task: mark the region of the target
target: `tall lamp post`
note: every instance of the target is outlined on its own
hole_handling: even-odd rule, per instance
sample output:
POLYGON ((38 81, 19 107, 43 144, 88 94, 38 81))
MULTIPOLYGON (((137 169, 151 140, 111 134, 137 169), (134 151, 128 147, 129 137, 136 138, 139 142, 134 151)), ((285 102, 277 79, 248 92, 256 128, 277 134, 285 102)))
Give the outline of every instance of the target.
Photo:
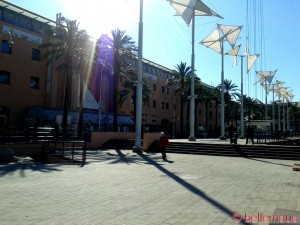
MULTIPOLYGON (((249 72, 252 67, 254 63, 257 59, 259 55, 258 54, 252 55, 251 55, 247 52, 243 55, 238 55, 239 50, 241 45, 239 45, 232 50, 226 53, 227 55, 231 55, 235 57, 239 57, 241 58, 241 103, 240 122, 240 138, 243 139, 244 137, 244 101, 243 95, 244 97, 243 90, 243 58, 246 57, 247 57, 247 73, 249 73, 249 72)), ((236 62, 236 58, 235 58, 234 62, 236 62)))
POLYGON ((221 62, 222 66, 221 73, 221 134, 220 138, 221 140, 225 140, 226 139, 225 135, 224 104, 224 42, 227 40, 233 49, 237 39, 242 28, 241 26, 232 26, 217 24, 218 27, 204 39, 201 42, 201 44, 221 54, 221 62), (221 36, 221 32, 222 34, 224 36, 221 36))
POLYGON ((194 84, 194 80, 195 76, 194 73, 195 67, 194 69, 195 59, 194 49, 195 29, 195 16, 215 16, 220 18, 224 18, 223 17, 219 15, 207 6, 200 0, 166 0, 169 1, 172 6, 183 19, 186 22, 187 26, 191 24, 192 28, 192 43, 191 66, 191 85, 190 108, 190 134, 188 138, 189 141, 194 141, 196 140, 194 132, 195 128, 194 123, 195 125, 195 103, 194 84))
POLYGON ((143 74, 142 67, 142 61, 143 53, 142 55, 143 49, 143 0, 140 0, 140 15, 139 28, 138 49, 138 70, 137 85, 136 90, 137 88, 136 101, 136 117, 135 138, 135 144, 133 148, 133 152, 137 152, 138 153, 142 152, 141 141, 142 112, 142 78, 143 74))

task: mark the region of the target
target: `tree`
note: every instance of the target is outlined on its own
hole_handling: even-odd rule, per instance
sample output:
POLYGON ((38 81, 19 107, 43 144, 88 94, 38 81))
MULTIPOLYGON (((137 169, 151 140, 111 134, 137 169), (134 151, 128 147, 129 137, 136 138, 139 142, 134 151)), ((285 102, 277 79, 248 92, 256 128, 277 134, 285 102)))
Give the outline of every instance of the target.
POLYGON ((86 32, 83 30, 79 30, 78 23, 75 21, 66 21, 66 26, 59 25, 50 30, 48 42, 39 46, 39 48, 48 50, 42 55, 42 59, 47 59, 47 65, 53 62, 57 62, 56 70, 59 72, 62 72, 65 79, 64 99, 63 108, 63 122, 62 126, 64 135, 67 131, 68 121, 68 112, 70 107, 71 99, 72 79, 78 69, 80 62, 80 56, 82 56, 83 51, 82 47, 82 43, 86 36, 86 32))
MULTIPOLYGON (((119 104, 122 108, 123 103, 130 97, 132 99, 134 107, 134 120, 135 122, 136 110, 136 90, 137 78, 137 74, 134 72, 136 71, 131 71, 128 75, 128 77, 122 85, 125 88, 119 92, 118 102, 118 106, 119 104)), ((143 103, 148 105, 149 107, 149 95, 151 91, 149 87, 145 81, 143 81, 142 96, 143 103)))
MULTIPOLYGON (((232 99, 238 99, 240 95, 237 91, 238 91, 237 87, 239 87, 235 84, 231 82, 233 81, 226 79, 224 81, 224 101, 227 106, 226 108, 226 112, 225 119, 228 125, 230 119, 234 119, 229 117, 230 113, 229 112, 231 108, 232 104, 230 103, 234 100, 232 99)), ((221 87, 221 84, 218 86, 221 87)))
POLYGON ((246 116, 248 121, 252 119, 253 117, 253 112, 255 108, 255 102, 254 98, 249 97, 249 95, 247 98, 247 95, 243 95, 243 105, 247 116, 246 116))
POLYGON ((221 91, 219 87, 215 87, 214 89, 213 87, 212 94, 212 98, 215 103, 215 119, 216 117, 215 126, 215 137, 216 137, 220 136, 220 132, 218 128, 218 116, 219 118, 218 111, 218 107, 220 103, 221 93, 221 91))
POLYGON ((137 48, 135 44, 135 43, 130 36, 126 35, 125 36, 125 31, 122 31, 118 29, 111 31, 112 37, 112 44, 111 48, 113 53, 113 77, 114 97, 113 112, 113 131, 116 132, 118 131, 117 117, 118 115, 118 106, 119 86, 120 77, 127 74, 127 72, 130 68, 129 67, 128 58, 134 58, 137 52, 137 48))
POLYGON ((298 132, 299 130, 300 113, 300 108, 296 105, 298 104, 296 103, 293 104, 292 103, 289 109, 289 115, 292 119, 293 118, 295 126, 294 128, 295 132, 298 132))
POLYGON ((183 111, 184 95, 189 89, 188 85, 187 84, 187 77, 190 75, 191 71, 191 67, 186 65, 186 63, 180 62, 180 64, 177 64, 175 67, 176 70, 174 72, 171 76, 167 81, 167 86, 174 86, 175 88, 175 93, 179 93, 180 95, 180 132, 182 135, 183 129, 183 111))

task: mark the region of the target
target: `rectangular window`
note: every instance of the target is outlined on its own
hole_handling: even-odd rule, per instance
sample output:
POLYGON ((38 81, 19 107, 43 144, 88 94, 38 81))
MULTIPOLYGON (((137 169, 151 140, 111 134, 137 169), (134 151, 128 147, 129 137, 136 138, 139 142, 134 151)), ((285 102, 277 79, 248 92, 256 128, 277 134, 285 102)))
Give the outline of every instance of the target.
POLYGON ((10 84, 10 73, 7 71, 0 71, 0 83, 3 84, 10 84))
POLYGON ((153 84, 153 91, 156 91, 156 84, 153 84))
POLYGON ((165 107, 165 103, 163 101, 162 103, 162 109, 166 108, 165 107))
POLYGON ((1 47, 1 51, 4 53, 11 54, 12 52, 12 45, 8 42, 10 41, 2 40, 1 47))
POLYGON ((39 78, 37 77, 31 77, 30 80, 30 88, 37 89, 39 88, 39 78))
POLYGON ((166 103, 166 110, 169 110, 169 103, 166 103))
POLYGON ((32 60, 39 61, 41 61, 40 50, 36 49, 32 49, 32 60))
POLYGON ((157 101, 153 100, 153 108, 156 108, 156 102, 157 101))
POLYGON ((162 93, 165 93, 165 88, 166 87, 162 86, 162 93))

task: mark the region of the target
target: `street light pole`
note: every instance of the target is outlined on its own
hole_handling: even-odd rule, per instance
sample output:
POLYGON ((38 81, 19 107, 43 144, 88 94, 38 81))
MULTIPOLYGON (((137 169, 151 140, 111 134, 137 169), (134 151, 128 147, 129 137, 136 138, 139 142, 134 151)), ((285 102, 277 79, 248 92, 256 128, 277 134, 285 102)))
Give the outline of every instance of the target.
POLYGON ((142 111, 142 72, 143 74, 142 67, 142 60, 143 40, 143 0, 140 0, 140 15, 139 28, 138 49, 138 75, 137 84, 136 105, 136 118, 135 139, 135 144, 133 148, 133 152, 137 152, 138 153, 142 152, 141 141, 141 131, 142 111))
POLYGON ((222 58, 221 62, 222 66, 221 71, 221 134, 220 138, 221 140, 225 140, 226 139, 225 135, 224 112, 224 107, 225 109, 224 102, 224 38, 222 38, 221 42, 220 40, 221 48, 221 54, 222 58))
POLYGON ((240 138, 243 139, 244 137, 244 113, 243 92, 243 60, 244 56, 242 55, 240 55, 241 59, 241 104, 240 121, 240 138))
POLYGON ((195 56, 194 49, 195 23, 195 12, 193 12, 192 21, 192 46, 191 65, 191 88, 190 107, 190 135, 188 138, 189 141, 195 141, 196 139, 194 134, 195 118, 195 103, 194 84, 194 66, 195 56))

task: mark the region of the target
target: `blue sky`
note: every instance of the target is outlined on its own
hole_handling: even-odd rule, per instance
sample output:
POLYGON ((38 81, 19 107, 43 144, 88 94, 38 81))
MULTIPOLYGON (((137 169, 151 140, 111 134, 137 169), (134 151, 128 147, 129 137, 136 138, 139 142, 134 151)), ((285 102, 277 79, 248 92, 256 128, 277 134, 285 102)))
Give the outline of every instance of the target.
MULTIPOLYGON (((197 76, 204 82, 211 85, 218 85, 221 80, 221 55, 199 44, 203 39, 213 31, 217 24, 244 26, 236 44, 242 44, 240 54, 244 53, 246 36, 249 38, 249 48, 251 54, 260 54, 259 59, 248 74, 244 70, 244 94, 265 101, 264 91, 259 84, 255 85, 257 78, 255 71, 273 71, 278 69, 273 81, 280 80, 294 95, 293 101, 300 101, 300 62, 299 58, 300 48, 300 24, 298 16, 300 9, 300 0, 274 0, 270 1, 256 0, 202 0, 206 4, 225 18, 223 19, 211 17, 197 17, 195 35, 195 67, 197 76)), ((91 36, 98 38, 101 33, 110 33, 111 29, 121 28, 138 43, 139 0, 87 0, 83 1, 65 0, 9 0, 8 2, 19 6, 53 20, 56 20, 56 12, 70 19, 76 19, 80 24, 80 28, 86 29, 91 36)), ((143 23, 144 27, 143 50, 143 57, 156 63, 172 69, 182 61, 191 64, 191 28, 184 23, 181 17, 175 16, 175 11, 166 0, 144 0, 143 23)), ((241 79, 241 68, 240 61, 236 67, 232 67, 233 61, 232 56, 224 56, 224 69, 225 79, 229 79, 240 87, 241 79)), ((226 44, 225 51, 229 51, 230 47, 226 44)), ((272 94, 268 98, 269 103, 272 99, 272 94)), ((279 99, 275 95, 275 100, 279 99)))

